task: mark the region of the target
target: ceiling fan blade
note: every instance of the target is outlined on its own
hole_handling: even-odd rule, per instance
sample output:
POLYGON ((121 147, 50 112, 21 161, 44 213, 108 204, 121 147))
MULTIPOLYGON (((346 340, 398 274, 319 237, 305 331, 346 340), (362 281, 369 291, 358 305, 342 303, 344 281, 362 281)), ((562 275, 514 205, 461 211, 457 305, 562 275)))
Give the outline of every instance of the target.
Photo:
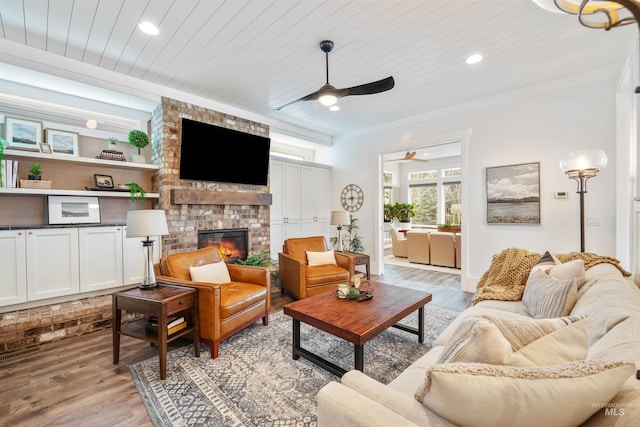
POLYGON ((301 98, 275 108, 276 112, 286 107, 299 102, 313 100, 317 100, 320 96, 320 91, 315 91, 317 92, 312 93, 301 98))
POLYGON ((394 78, 391 76, 381 80, 343 89, 346 93, 341 96, 362 95, 375 94, 390 90, 394 87, 395 83, 394 78))
POLYGON ((409 160, 420 162, 427 162, 430 160, 425 159, 413 158, 409 160))

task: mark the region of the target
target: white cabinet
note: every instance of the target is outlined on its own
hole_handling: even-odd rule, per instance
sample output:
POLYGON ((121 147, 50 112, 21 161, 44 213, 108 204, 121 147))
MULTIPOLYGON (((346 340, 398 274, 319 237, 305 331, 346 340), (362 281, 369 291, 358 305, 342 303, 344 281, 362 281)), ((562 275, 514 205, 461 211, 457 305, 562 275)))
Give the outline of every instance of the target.
POLYGON ((327 237, 329 230, 329 202, 328 198, 329 188, 329 170, 322 168, 303 166, 301 168, 301 236, 316 236, 321 235, 327 237))
MULTIPOLYGON (((141 237, 130 238, 126 238, 126 225, 122 232, 123 278, 124 285, 128 285, 142 283, 144 274, 144 268, 145 254, 143 248, 142 241, 146 239, 141 237)), ((154 241, 153 246, 153 260, 154 264, 160 262, 161 248, 161 236, 153 236, 149 238, 154 241)))
POLYGON ((24 230, 2 230, 0 233, 0 306, 22 303, 27 301, 26 272, 26 239, 24 230))
POLYGON ((79 257, 80 291, 85 292, 122 286, 123 282, 123 226, 113 226, 111 227, 88 227, 79 229, 79 257))
POLYGON ((79 285, 78 228, 55 228, 49 229, 26 230, 26 256, 27 296, 30 301, 79 293, 79 285))
POLYGON ((329 229, 329 169, 321 167, 277 161, 271 161, 270 168, 270 190, 272 194, 271 221, 270 219, 271 257, 275 259, 282 248, 282 244, 287 238, 320 235, 327 236, 329 229))

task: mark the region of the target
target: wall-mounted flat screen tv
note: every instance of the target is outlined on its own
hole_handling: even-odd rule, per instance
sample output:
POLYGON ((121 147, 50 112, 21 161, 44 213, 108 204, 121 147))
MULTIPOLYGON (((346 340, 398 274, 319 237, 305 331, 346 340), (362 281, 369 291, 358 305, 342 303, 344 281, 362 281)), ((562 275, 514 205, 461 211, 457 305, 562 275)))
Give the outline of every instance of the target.
POLYGON ((180 161, 180 168, 179 175, 180 179, 260 185, 267 185, 268 181, 270 138, 250 134, 209 124, 182 118, 180 161))

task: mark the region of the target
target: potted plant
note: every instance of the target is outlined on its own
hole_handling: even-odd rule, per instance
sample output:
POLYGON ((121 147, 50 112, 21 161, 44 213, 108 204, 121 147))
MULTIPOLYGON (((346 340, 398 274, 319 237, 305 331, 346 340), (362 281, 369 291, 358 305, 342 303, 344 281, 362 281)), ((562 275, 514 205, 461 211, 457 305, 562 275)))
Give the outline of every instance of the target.
POLYGON ((462 227, 458 224, 454 224, 450 222, 446 221, 445 223, 441 224, 437 224, 437 231, 448 232, 460 232, 462 227))
POLYGON ((402 229, 409 229, 411 226, 411 218, 416 214, 415 210, 416 206, 410 203, 396 203, 394 206, 395 216, 398 220, 399 224, 397 225, 402 229))
POLYGON ((236 263, 243 265, 257 266, 262 267, 269 267, 273 265, 273 261, 270 257, 269 249, 266 249, 261 252, 257 254, 253 254, 249 255, 246 259, 242 260, 237 260, 236 263))
POLYGON ((146 193, 144 189, 136 183, 135 184, 134 182, 125 184, 130 190, 130 196, 132 201, 137 202, 141 204, 145 202, 146 198, 146 193))
POLYGON ((145 158, 141 154, 140 149, 146 147, 149 143, 149 139, 146 133, 142 131, 138 130, 131 130, 128 135, 128 140, 130 144, 138 149, 138 154, 133 156, 133 161, 140 163, 145 163, 145 158))
POLYGON ((41 180, 41 175, 42 167, 40 163, 34 163, 36 162, 32 163, 29 169, 28 176, 28 180, 41 180))
POLYGON ((384 204, 383 209, 383 214, 384 222, 391 222, 394 218, 394 212, 393 205, 389 204, 384 204))
POLYGON ((108 150, 112 150, 116 148, 115 146, 117 145, 118 139, 117 137, 109 137, 108 140, 108 144, 107 148, 108 150))

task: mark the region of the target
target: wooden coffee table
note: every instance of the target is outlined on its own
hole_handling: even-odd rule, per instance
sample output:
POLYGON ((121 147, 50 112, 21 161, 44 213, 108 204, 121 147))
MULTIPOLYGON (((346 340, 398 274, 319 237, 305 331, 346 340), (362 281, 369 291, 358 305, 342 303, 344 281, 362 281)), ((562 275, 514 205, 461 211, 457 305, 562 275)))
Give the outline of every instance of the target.
POLYGON ((431 294, 411 289, 371 282, 374 298, 361 302, 336 298, 335 292, 327 292, 290 303, 284 306, 284 314, 293 317, 293 359, 304 358, 339 376, 345 375, 346 370, 323 358, 301 347, 300 336, 300 321, 344 339, 354 344, 354 368, 364 372, 364 344, 391 326, 416 334, 420 343, 424 342, 424 307, 432 298, 431 294), (418 328, 397 324, 397 322, 416 310, 418 311, 418 328))

